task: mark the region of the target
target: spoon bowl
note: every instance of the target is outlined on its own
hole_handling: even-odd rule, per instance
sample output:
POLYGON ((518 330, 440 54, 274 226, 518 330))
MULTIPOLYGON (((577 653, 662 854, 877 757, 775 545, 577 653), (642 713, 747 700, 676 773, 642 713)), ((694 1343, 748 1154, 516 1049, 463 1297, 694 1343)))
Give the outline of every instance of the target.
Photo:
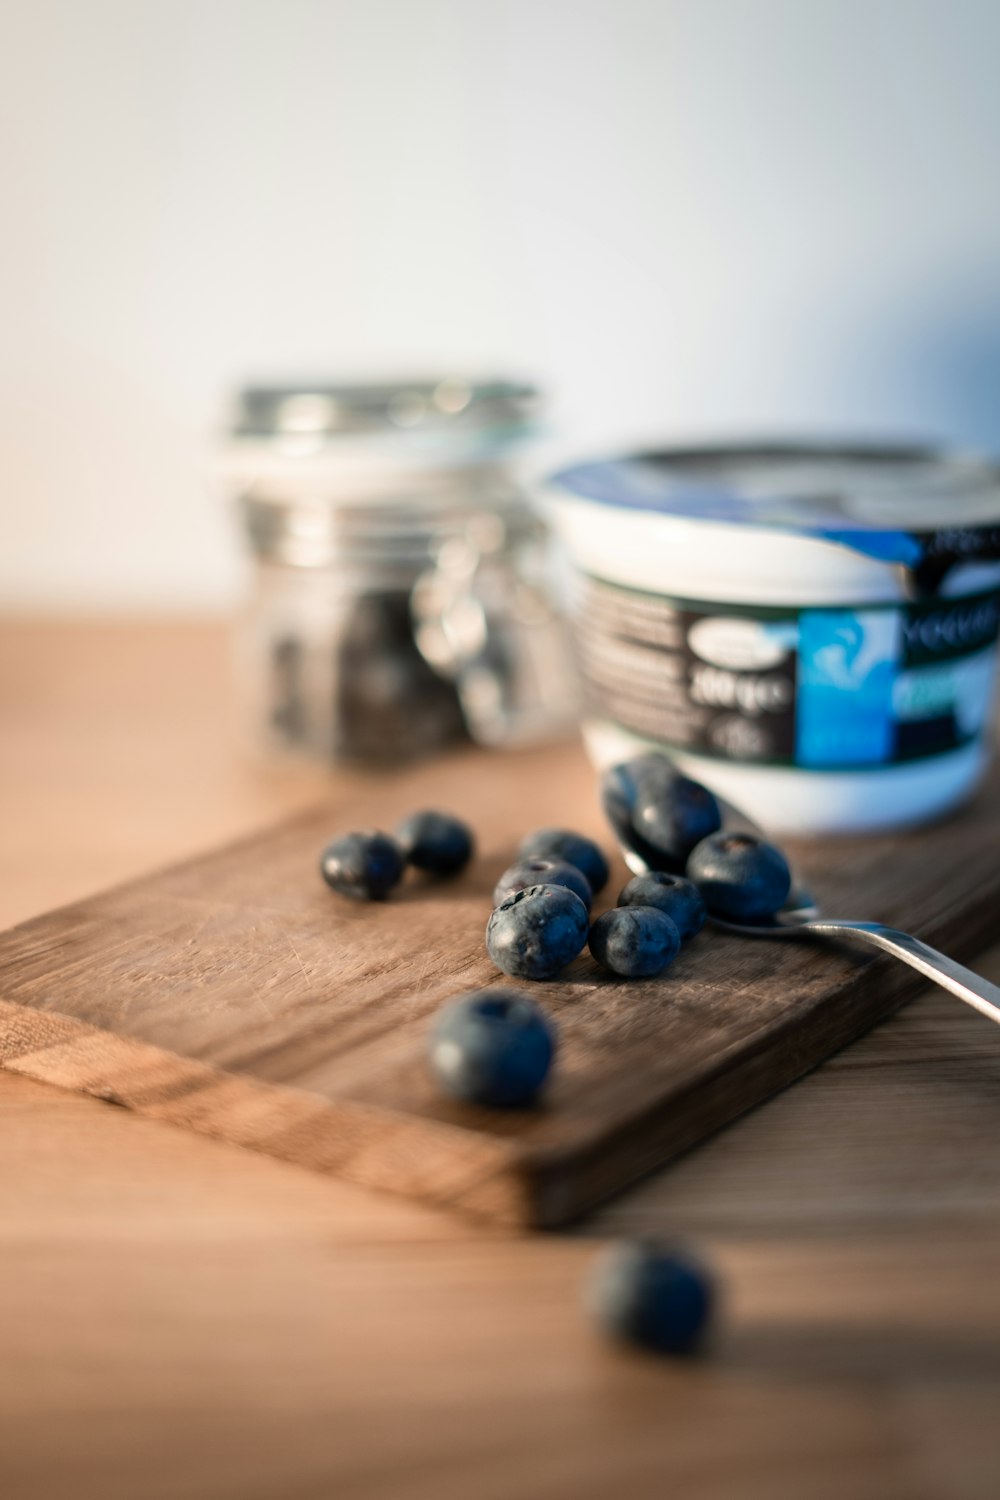
MULTIPOLYGON (((799 937, 850 939, 892 954, 995 1022, 1000 1023, 1000 988, 913 936, 877 922, 825 917, 810 892, 802 885, 794 882, 792 892, 782 909, 754 924, 732 922, 709 912, 709 921, 720 930, 752 939, 785 939, 799 937)), ((624 808, 611 805, 605 798, 605 809, 619 842, 625 862, 633 874, 644 874, 655 868, 648 848, 636 841, 624 808)), ((767 836, 743 811, 724 799, 717 797, 725 829, 767 836)))

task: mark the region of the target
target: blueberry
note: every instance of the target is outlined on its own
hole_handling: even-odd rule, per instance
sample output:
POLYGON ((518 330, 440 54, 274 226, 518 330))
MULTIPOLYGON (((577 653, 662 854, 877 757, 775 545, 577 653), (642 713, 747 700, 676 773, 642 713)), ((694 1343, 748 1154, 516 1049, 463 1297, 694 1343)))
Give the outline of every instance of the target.
POLYGON ((550 859, 575 865, 582 872, 595 895, 604 887, 609 877, 608 862, 600 849, 591 839, 568 830, 556 828, 544 828, 534 832, 523 840, 518 852, 521 859, 530 858, 550 859))
POLYGON ((396 827, 395 838, 408 862, 416 868, 438 876, 454 876, 466 867, 473 854, 474 844, 472 833, 466 824, 450 814, 428 810, 412 814, 396 827))
POLYGON ((664 780, 659 786, 642 786, 632 814, 632 825, 637 836, 659 856, 654 867, 671 869, 678 873, 683 871, 688 857, 696 845, 721 828, 721 814, 717 800, 708 789, 690 778, 675 774, 672 780, 664 780))
POLYGON ((636 795, 636 788, 628 774, 627 763, 609 766, 602 772, 599 782, 599 793, 602 807, 619 841, 624 844, 628 844, 631 831, 631 817, 636 795))
POLYGON ((708 1328, 716 1298, 713 1277, 696 1258, 682 1250, 642 1241, 625 1241, 611 1247, 598 1259, 587 1285, 587 1301, 591 1312, 606 1333, 662 1354, 687 1354, 695 1351, 708 1328))
POLYGON ((344 835, 333 842, 323 851, 320 868, 324 879, 334 890, 358 900, 383 900, 391 889, 399 883, 404 872, 404 860, 398 845, 385 834, 378 832, 357 832, 344 835))
POLYGON ((618 897, 618 907, 642 906, 655 907, 673 920, 678 929, 682 942, 688 941, 702 929, 706 915, 705 904, 697 887, 689 880, 681 876, 661 871, 652 871, 635 877, 624 886, 618 897))
POLYGON ((592 902, 592 893, 589 883, 578 867, 562 861, 537 858, 519 860, 500 877, 493 894, 494 907, 500 906, 507 897, 531 885, 546 884, 563 886, 573 891, 589 910, 592 902))
POLYGON ((608 768, 601 777, 601 799, 604 810, 621 843, 636 852, 650 868, 683 873, 686 860, 695 844, 722 826, 720 809, 712 793, 699 783, 683 775, 665 755, 653 751, 608 768))
POLYGON ((608 812, 613 807, 618 816, 630 820, 641 791, 652 792, 676 779, 679 773, 671 760, 661 752, 649 752, 616 764, 606 769, 601 778, 601 795, 608 812))
POLYGON ((658 974, 676 958, 681 946, 680 932, 670 917, 653 907, 629 906, 606 911, 591 927, 589 938, 590 951, 602 966, 623 977, 648 977, 658 974))
POLYGON ((539 1006, 517 991, 497 989, 471 992, 450 1002, 440 1013, 430 1038, 429 1057, 431 1069, 443 1088, 460 1098, 491 1106, 515 1106, 531 1104, 550 1072, 556 1043, 554 1030, 539 1006))
POLYGON ((514 977, 540 980, 553 977, 579 954, 586 942, 589 919, 586 904, 568 888, 558 885, 542 884, 525 888, 509 897, 491 913, 486 933, 487 948, 492 959, 502 971, 514 977))
POLYGON ((701 842, 691 854, 687 869, 688 877, 697 883, 710 913, 738 922, 755 922, 773 914, 785 903, 792 885, 789 864, 779 849, 748 832, 715 833, 701 842))

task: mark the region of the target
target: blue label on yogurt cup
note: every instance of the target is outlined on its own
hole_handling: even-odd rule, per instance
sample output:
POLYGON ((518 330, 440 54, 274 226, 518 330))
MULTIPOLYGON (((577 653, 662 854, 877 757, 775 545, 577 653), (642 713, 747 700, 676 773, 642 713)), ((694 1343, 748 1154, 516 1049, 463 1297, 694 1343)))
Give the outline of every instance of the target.
POLYGON ((893 609, 859 610, 803 610, 799 618, 798 663, 798 692, 796 708, 796 762, 804 767, 884 764, 894 757, 896 726, 893 711, 893 685, 900 659, 901 611, 893 609))

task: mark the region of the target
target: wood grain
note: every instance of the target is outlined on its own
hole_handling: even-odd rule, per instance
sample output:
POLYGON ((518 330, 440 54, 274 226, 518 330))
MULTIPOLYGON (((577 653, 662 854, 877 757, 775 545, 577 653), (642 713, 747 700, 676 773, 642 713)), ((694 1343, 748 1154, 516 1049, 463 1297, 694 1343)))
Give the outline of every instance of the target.
MULTIPOLYGON (((482 945, 490 891, 521 833, 540 822, 563 822, 601 834, 591 774, 579 749, 569 746, 505 755, 469 752, 405 777, 370 783, 350 807, 349 826, 389 826, 414 805, 441 803, 467 816, 480 833, 480 855, 470 875, 446 885, 416 879, 385 906, 356 906, 326 891, 316 872, 317 853, 338 826, 327 809, 313 810, 261 835, 22 926, 0 939, 0 1055, 8 1070, 103 1097, 165 1120, 353 1180, 505 1222, 551 1225, 568 1221, 813 1067, 921 987, 919 977, 902 965, 807 943, 771 945, 706 931, 662 979, 633 983, 612 980, 585 955, 558 981, 532 989, 559 1022, 561 1045, 559 1073, 543 1110, 509 1113, 470 1109, 442 1098, 424 1064, 428 1023, 447 996, 498 979, 482 945)), ((950 821, 913 836, 797 845, 796 864, 830 912, 882 917, 963 958, 998 934, 1000 782, 994 778, 971 807, 950 821)), ((618 867, 608 897, 627 874, 618 867)))
MULTIPOLYGON (((1000 1283, 994 1272, 1000 1247, 1000 1034, 939 991, 924 995, 824 1066, 587 1219, 587 1237, 634 1231, 694 1237, 724 1275, 724 1310, 715 1353, 695 1366, 665 1366, 603 1346, 579 1315, 579 1285, 594 1249, 574 1236, 518 1237, 218 1143, 73 1093, 0 1072, 0 1482, 5 1500, 329 1500, 507 1500, 601 1500, 617 1492, 645 1500, 995 1500, 1000 1469, 1000 1283)), ((72 622, 0 627, 0 803, 0 906, 20 917, 253 825, 316 794, 309 772, 254 778, 218 734, 226 686, 223 626, 72 622)), ((332 816, 356 795, 350 778, 330 783, 332 816)), ((981 966, 1000 981, 1000 951, 981 966)))
POLYGON ((570 1237, 510 1238, 196 1138, 65 1093, 46 1106, 43 1086, 12 1077, 0 1093, 0 1185, 13 1188, 0 1228, 0 1301, 5 1356, 0 1365, 0 1483, 15 1500, 177 1500, 443 1500, 603 1500, 616 1491, 641 1500, 672 1494, 715 1500, 994 1500, 998 1446, 994 1407, 1000 1384, 1000 1299, 993 1291, 997 1231, 950 1243, 939 1231, 818 1240, 807 1234, 749 1239, 717 1232, 701 1241, 725 1282, 725 1315, 711 1357, 692 1365, 659 1364, 603 1344, 580 1313, 580 1289, 595 1253, 591 1243, 570 1237))
POLYGON ((264 763, 254 760, 241 736, 234 685, 232 630, 224 621, 0 619, 0 928, 240 836, 313 803, 336 787, 336 796, 350 797, 358 778, 304 762, 264 763))

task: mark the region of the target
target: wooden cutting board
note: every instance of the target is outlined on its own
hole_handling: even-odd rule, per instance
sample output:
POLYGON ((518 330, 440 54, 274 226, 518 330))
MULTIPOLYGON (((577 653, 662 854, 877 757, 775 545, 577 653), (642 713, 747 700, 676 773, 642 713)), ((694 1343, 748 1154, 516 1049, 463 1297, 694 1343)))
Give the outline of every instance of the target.
MULTIPOLYGON (((0 1062, 9 1069, 353 1180, 515 1224, 554 1225, 571 1219, 798 1077, 926 984, 901 963, 808 943, 766 943, 705 931, 658 980, 624 982, 601 973, 586 953, 558 981, 526 987, 556 1018, 561 1036, 558 1069, 542 1109, 502 1113, 464 1106, 439 1095, 424 1064, 428 1026, 443 999, 499 980, 482 941, 494 883, 524 832, 542 823, 563 823, 597 835, 610 851, 590 772, 578 748, 501 755, 471 751, 400 777, 344 780, 325 807, 241 842, 16 927, 0 937, 0 1062), (328 891, 316 871, 320 849, 333 834, 353 827, 390 826, 407 810, 440 805, 468 817, 479 837, 479 856, 464 877, 444 884, 410 876, 397 898, 383 905, 356 905, 328 891)), ((956 818, 916 834, 787 845, 803 876, 831 914, 886 919, 965 959, 1000 936, 1000 772, 956 818)), ((610 904, 628 872, 619 861, 596 910, 610 904)))

